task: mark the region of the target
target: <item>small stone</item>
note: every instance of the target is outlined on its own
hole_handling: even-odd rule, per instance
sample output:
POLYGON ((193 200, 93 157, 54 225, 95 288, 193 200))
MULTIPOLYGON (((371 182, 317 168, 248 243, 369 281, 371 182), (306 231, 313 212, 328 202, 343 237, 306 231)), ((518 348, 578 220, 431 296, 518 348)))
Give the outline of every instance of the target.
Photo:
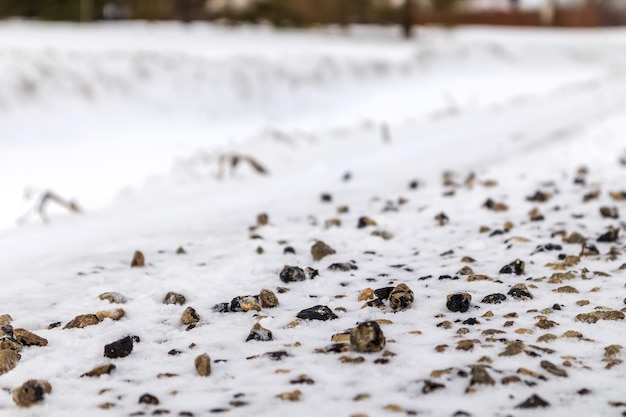
POLYGON ((510 274, 514 273, 518 275, 524 274, 525 266, 525 262, 519 259, 517 259, 512 262, 502 267, 499 272, 501 274, 510 274))
POLYGON ((309 279, 313 279, 320 275, 318 270, 311 267, 306 267, 305 270, 305 272, 309 279))
POLYGON ((540 318, 542 319, 539 319, 535 325, 535 326, 540 328, 546 330, 559 325, 560 324, 556 322, 545 318, 540 318))
POLYGON ((302 394, 300 390, 293 390, 295 391, 282 393, 277 395, 276 397, 282 400, 294 402, 300 401, 301 397, 302 394))
POLYGON ((259 294, 259 299, 263 308, 271 308, 275 307, 279 305, 279 301, 277 297, 274 292, 268 289, 262 289, 259 294))
POLYGON ((499 304, 504 301, 505 301, 507 297, 503 294, 499 293, 494 293, 484 297, 481 302, 483 303, 490 304, 499 304))
POLYGON ((3 326, 11 323, 13 319, 12 318, 9 314, 4 314, 0 315, 0 326, 3 326))
POLYGON ((532 395, 532 396, 527 399, 523 402, 517 405, 515 408, 524 409, 537 408, 541 407, 543 408, 548 407, 551 405, 546 401, 542 399, 542 398, 535 394, 532 395))
POLYGON ((258 246, 256 249, 256 253, 260 255, 264 253, 264 250, 262 246, 258 246))
POLYGON ((542 221, 546 219, 538 208, 533 208, 529 213, 530 222, 531 221, 542 221))
POLYGON ((508 211, 508 206, 504 203, 496 202, 490 198, 483 203, 483 207, 485 207, 490 210, 497 212, 508 211))
POLYGON ((460 293, 456 293, 447 295, 447 299, 446 306, 450 311, 457 312, 466 312, 469 308, 471 301, 471 294, 464 292, 460 293))
POLYGON ((514 341, 516 342, 510 342, 507 346, 503 352, 502 352, 497 356, 514 356, 522 352, 524 348, 524 346, 523 342, 519 341, 514 341))
POLYGON ((22 384, 19 388, 14 389, 12 393, 13 400, 18 406, 23 408, 30 407, 44 400, 44 395, 50 393, 52 389, 50 383, 44 380, 37 380, 31 379, 22 384))
POLYGON ((165 296, 163 300, 163 304, 173 304, 184 305, 186 302, 186 298, 184 295, 169 291, 165 296))
POLYGON ((517 377, 519 376, 509 376, 502 378, 501 382, 503 385, 507 385, 513 383, 517 383, 521 382, 521 378, 517 377))
POLYGON ((311 385, 315 384, 315 381, 311 378, 306 375, 306 374, 302 374, 298 376, 298 378, 290 380, 290 384, 302 384, 311 385))
POLYGON ((464 266, 456 272, 457 274, 465 276, 474 274, 473 269, 468 266, 464 266))
POLYGON ((255 311, 261 311, 262 306, 258 298, 255 296, 246 295, 248 296, 240 296, 236 297, 231 300, 230 307, 230 311, 235 312, 246 312, 254 310, 255 311))
POLYGON ((468 263, 473 263, 477 261, 473 258, 468 256, 464 256, 461 260, 461 262, 468 263))
POLYGON ((617 311, 596 311, 588 313, 583 313, 576 315, 575 320, 580 321, 587 323, 595 323, 600 320, 623 320, 625 317, 624 313, 617 311))
POLYGON ((106 318, 108 318, 114 321, 115 321, 119 320, 125 316, 125 311, 121 308, 116 308, 118 309, 109 310, 105 310, 96 312, 96 316, 98 320, 102 321, 106 318))
POLYGON ((367 288, 363 290, 358 294, 358 301, 362 301, 371 300, 375 298, 375 293, 373 289, 371 288, 367 288))
POLYGON ((532 294, 528 291, 528 289, 525 284, 516 284, 511 288, 507 294, 514 298, 518 300, 524 300, 531 299, 533 298, 532 294))
POLYGON ((489 374, 486 369, 487 367, 483 365, 471 365, 471 376, 470 385, 482 384, 483 385, 493 385, 496 383, 493 379, 489 374))
POLYGON ((397 311, 405 310, 410 308, 414 300, 414 295, 411 289, 405 284, 401 283, 392 290, 389 295, 389 299, 392 310, 397 311))
POLYGON ((159 401, 158 398, 153 395, 147 393, 142 395, 141 395, 138 401, 138 403, 142 404, 153 405, 159 405, 159 401))
POLYGON ((474 345, 474 341, 472 340, 462 340, 457 343, 456 349, 459 350, 469 351, 473 349, 474 345))
POLYGON ((283 254, 294 254, 296 253, 295 249, 291 246, 286 246, 283 250, 283 254))
POLYGON ((48 325, 48 330, 49 330, 60 327, 62 323, 60 322, 55 322, 48 325))
POLYGON ((536 202, 545 202, 549 200, 552 196, 552 194, 548 192, 544 192, 539 190, 537 190, 534 195, 530 196, 526 198, 527 201, 536 202))
POLYGON ((331 264, 328 268, 328 270, 334 271, 347 272, 353 270, 357 270, 358 268, 357 266, 352 263, 345 262, 347 263, 337 263, 331 264))
POLYGON ((350 334, 350 344, 353 350, 357 352, 369 353, 381 351, 384 347, 386 343, 386 340, 384 335, 378 324, 374 321, 368 321, 359 324, 350 334))
POLYGON ((98 324, 100 321, 95 314, 86 314, 77 316, 63 327, 65 329, 79 328, 83 328, 89 326, 98 324))
POLYGON ((301 311, 297 314, 297 318, 308 320, 318 320, 325 321, 339 318, 334 313, 329 307, 320 305, 315 306, 301 311))
POLYGON ((546 343, 557 339, 558 338, 556 335, 549 333, 548 333, 541 336, 537 339, 537 342, 542 342, 546 343))
POLYGON ((349 207, 346 205, 341 205, 337 207, 337 213, 342 214, 348 213, 349 211, 349 207))
POLYGON ((132 351, 134 342, 132 336, 127 336, 123 338, 109 344, 105 345, 104 350, 104 356, 110 358, 120 358, 128 356, 132 351))
POLYGON ((445 213, 441 212, 435 216, 435 220, 437 220, 440 226, 443 226, 449 223, 449 219, 447 215, 445 213))
POLYGON ((378 298, 385 300, 389 299, 389 297, 391 293, 395 288, 396 287, 383 287, 385 288, 381 288, 374 290, 374 295, 378 298))
POLYGON ((440 383, 435 382, 428 380, 426 380, 422 389, 422 393, 427 394, 428 394, 437 390, 445 388, 445 385, 440 383))
POLYGON ((561 377, 568 377, 568 375, 566 371, 558 367, 552 363, 546 360, 542 360, 544 361, 541 361, 540 366, 548 372, 554 375, 561 377))
POLYGON ((257 221, 257 226, 264 226, 268 224, 269 222, 269 216, 265 213, 262 213, 258 214, 256 219, 257 221))
POLYGON ((358 219, 358 223, 357 228, 364 228, 368 226, 376 226, 377 224, 374 220, 368 217, 363 216, 358 219))
POLYGON ((200 321, 200 317, 194 308, 193 308, 189 306, 183 312, 180 320, 181 324, 185 325, 189 325, 197 323, 200 321))
POLYGON ((226 303, 219 303, 215 305, 212 307, 212 311, 220 313, 226 313, 230 312, 230 303, 226 303))
POLYGON ((98 377, 105 374, 109 374, 117 367, 113 364, 104 364, 106 365, 101 365, 94 368, 90 371, 81 375, 81 377, 98 377))
POLYGON ((14 338, 20 343, 24 346, 48 346, 48 340, 33 333, 27 330, 20 328, 14 330, 14 338))
POLYGON ((283 282, 288 283, 292 282, 305 281, 306 279, 304 271, 300 268, 295 266, 291 266, 285 265, 279 274, 280 280, 283 282))
POLYGON ((566 238, 562 240, 565 242, 571 244, 581 244, 585 243, 587 239, 583 236, 577 232, 573 232, 566 238))
POLYGON ((598 243, 599 242, 614 242, 618 240, 619 234, 619 228, 610 228, 609 230, 597 238, 598 243))
POLYGON ((179 246, 176 251, 175 253, 178 255, 183 255, 187 253, 183 247, 181 246, 179 246))
POLYGON ((322 241, 317 241, 311 248, 311 253, 314 260, 318 261, 329 255, 335 254, 336 252, 335 250, 322 241))
POLYGON ((562 286, 552 291, 559 293, 579 293, 579 292, 575 287, 569 286, 562 286))
POLYGON ((15 351, 11 349, 0 349, 0 376, 10 371, 15 368, 18 362, 21 357, 21 355, 15 351))
POLYGON ((609 358, 616 356, 621 352, 622 347, 623 346, 614 344, 609 346, 605 347, 605 350, 604 357, 609 358))
POLYGON ((341 219, 337 218, 329 218, 331 219, 327 219, 324 224, 326 229, 333 227, 341 227, 342 221, 341 223, 341 219))
POLYGON ((145 265, 145 258, 142 252, 138 250, 134 252, 131 262, 131 268, 134 267, 144 267, 145 265))
POLYGON ((121 294, 117 292, 106 292, 99 295, 99 299, 109 301, 110 303, 123 304, 127 302, 127 299, 121 294))
POLYGON ((194 362, 197 373, 201 376, 209 376, 211 373, 211 360, 208 354, 204 353, 196 357, 194 362))
POLYGON ((619 217, 619 213, 617 207, 615 207, 602 206, 599 210, 602 217, 605 218, 618 219, 619 217))
POLYGON ((320 196, 320 200, 323 202, 331 202, 332 200, 332 195, 329 193, 322 193, 320 196))
POLYGON ((271 331, 263 327, 259 323, 253 325, 246 341, 247 342, 251 340, 262 341, 269 341, 273 340, 273 336, 271 331))
POLYGON ((580 332, 572 330, 569 330, 564 333, 563 333, 562 337, 569 338, 576 338, 580 339, 583 338, 583 334, 580 332))

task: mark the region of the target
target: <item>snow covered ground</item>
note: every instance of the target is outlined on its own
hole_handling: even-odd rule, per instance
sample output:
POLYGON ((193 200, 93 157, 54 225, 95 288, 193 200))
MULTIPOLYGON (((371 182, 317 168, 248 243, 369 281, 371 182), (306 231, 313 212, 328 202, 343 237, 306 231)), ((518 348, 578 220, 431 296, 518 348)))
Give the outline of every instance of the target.
POLYGON ((625 233, 623 219, 602 217, 600 206, 624 211, 626 141, 621 136, 626 120, 626 32, 484 29, 423 29, 414 41, 401 41, 392 30, 356 28, 351 31, 275 32, 268 29, 140 24, 77 26, 6 22, 0 25, 0 154, 1 226, 2 314, 11 314, 13 328, 25 328, 49 340, 46 347, 23 347, 16 368, 0 376, 0 412, 18 416, 165 414, 292 415, 615 415, 626 410, 620 381, 626 376, 618 345, 623 344, 624 244, 619 232, 612 243, 595 242, 610 226, 625 233), (46 226, 35 217, 18 228, 11 224, 29 205, 19 200, 25 185, 77 199, 84 211, 80 216, 52 210, 46 226), (327 352, 332 337, 368 320, 379 320, 388 344, 379 353, 327 352), (361 291, 403 284, 411 287, 415 299, 410 309, 394 312, 388 305, 362 308, 361 291), (258 311, 218 313, 212 307, 242 295, 255 295, 265 288, 275 292, 281 304, 258 311), (53 391, 31 409, 17 409, 10 391, 32 378, 49 380, 53 391), (225 153, 249 154, 267 168, 269 175, 259 175, 245 166, 218 182, 218 156, 225 153), (122 307, 126 316, 78 329, 61 329, 75 316, 122 307), (104 345, 129 335, 140 338, 129 356, 112 360, 103 356, 104 345), (278 278, 284 265, 317 268, 319 277, 286 284, 278 278), (295 320, 301 309, 326 304, 339 318, 324 322, 295 320), (482 303, 483 297, 495 293, 508 294, 514 284, 525 284, 533 299, 518 300, 510 295, 500 304, 482 303), (465 291, 473 298, 468 312, 451 312, 446 307, 446 295, 465 291), (197 376, 193 359, 205 352, 213 359, 211 376, 197 376), (271 341, 244 341, 256 322, 274 333, 271 341), (191 305, 201 318, 192 330, 180 323, 181 313, 191 305), (337 252, 315 261, 309 251, 319 239, 337 252), (594 256, 580 244, 562 240, 577 231, 600 251, 594 256), (526 262, 523 275, 503 274, 500 269, 518 258, 526 262), (96 365, 114 363, 111 375, 80 378, 96 365), (98 298, 107 291, 121 292, 128 301, 118 306, 98 298), (515 408, 535 394, 551 405, 545 408, 515 408), (162 304, 170 290, 187 297, 183 306, 162 304), (133 251, 142 250, 147 266, 130 269, 133 251), (327 270, 332 263, 351 263, 359 269, 345 272, 327 270), (617 320, 580 321, 591 311, 617 320), (269 224, 252 229, 259 213, 268 213, 269 224), (484 206, 488 198, 509 208, 496 212, 484 206), (138 402, 144 393, 158 397, 158 406, 138 402), (527 201, 539 190, 551 196, 547 202, 527 201), (284 351, 289 355, 276 362, 263 353, 284 351), (537 207, 545 220, 531 221, 528 212, 537 207), (377 225, 356 227, 363 215, 377 225), (443 226, 434 218, 442 212, 450 220, 443 226), (562 248, 536 252, 538 244, 562 248), (451 171, 448 185, 441 184, 444 171, 451 171), (468 265, 474 275, 458 272, 468 265))

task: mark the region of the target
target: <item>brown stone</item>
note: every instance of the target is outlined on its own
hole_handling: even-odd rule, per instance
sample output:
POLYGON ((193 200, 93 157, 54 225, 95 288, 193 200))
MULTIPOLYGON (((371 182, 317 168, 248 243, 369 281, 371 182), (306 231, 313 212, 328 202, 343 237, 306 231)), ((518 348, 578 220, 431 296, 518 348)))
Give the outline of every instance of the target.
POLYGON ((625 317, 624 313, 617 311, 596 311, 588 313, 582 313, 575 316, 576 321, 580 321, 588 323, 595 323, 600 320, 623 320, 625 317))
POLYGON ((211 360, 208 354, 204 353, 196 357, 194 362, 197 373, 202 376, 209 376, 211 373, 211 360))
POLYGON ((122 304, 127 302, 126 296, 125 298, 122 294, 115 292, 106 292, 99 295, 99 299, 109 301, 110 303, 121 304, 122 304))
POLYGON ((389 295, 390 306, 394 311, 398 311, 405 310, 410 308, 414 300, 414 295, 412 290, 405 284, 401 283, 392 290, 389 295))
POLYGON ((111 320, 115 321, 119 320, 125 316, 125 310, 121 308, 117 308, 115 309, 109 310, 105 310, 96 312, 96 317, 101 321, 102 321, 107 318, 111 319, 111 320))
POLYGON ((374 321, 368 321, 359 324, 350 334, 350 345, 354 351, 367 353, 378 352, 382 350, 386 344, 386 340, 384 335, 378 324, 374 321))
POLYGON ((117 367, 113 364, 104 364, 106 365, 101 365, 94 368, 92 370, 81 375, 81 377, 98 377, 105 374, 109 374, 117 367))
POLYGON ((186 298, 184 295, 169 291, 165 296, 163 300, 163 304, 173 304, 184 305, 186 302, 186 298))
POLYGON ((181 316, 180 322, 184 325, 189 325, 197 323, 200 321, 200 317, 194 308, 188 306, 184 311, 181 316))
POLYGON ((275 307, 279 305, 279 301, 277 297, 274 292, 268 289, 262 289, 259 294, 259 299, 262 307, 265 308, 271 308, 275 307))
POLYGON ((18 362, 21 357, 19 353, 11 349, 0 349, 0 375, 4 374, 10 371, 15 368, 18 362))
POLYGON ((100 321, 95 314, 86 314, 77 316, 63 327, 63 329, 82 328, 89 326, 98 324, 100 321))
POLYGON ((44 400, 44 395, 50 393, 52 389, 51 385, 47 381, 41 380, 33 380, 35 379, 27 381, 18 388, 14 389, 12 393, 13 395, 13 400, 18 406, 23 408, 30 407, 44 400))
POLYGON ((24 346, 47 346, 48 340, 33 333, 25 329, 19 328, 14 330, 14 338, 20 343, 24 346))
POLYGON ((294 402, 300 401, 301 397, 302 394, 300 390, 293 390, 295 391, 282 393, 277 395, 276 397, 282 400, 294 402))
POLYGON ((3 326, 11 323, 13 319, 12 318, 9 314, 4 314, 0 315, 0 326, 3 326))
POLYGON ((337 252, 325 243, 321 241, 317 241, 311 248, 311 253, 314 260, 318 261, 329 255, 335 254, 337 252))
POLYGON ((145 265, 145 258, 142 252, 138 250, 134 252, 131 262, 131 268, 134 267, 144 267, 145 265))
POLYGON ((552 363, 546 360, 542 360, 544 361, 541 361, 540 366, 548 372, 554 375, 561 377, 567 377, 568 375, 566 371, 561 368, 558 367, 552 363))

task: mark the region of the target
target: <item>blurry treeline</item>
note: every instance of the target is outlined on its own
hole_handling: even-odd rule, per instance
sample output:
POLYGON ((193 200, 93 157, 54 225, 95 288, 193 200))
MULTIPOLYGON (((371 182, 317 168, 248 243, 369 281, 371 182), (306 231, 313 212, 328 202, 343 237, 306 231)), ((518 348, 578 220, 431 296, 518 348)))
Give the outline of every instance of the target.
POLYGON ((45 20, 84 21, 126 19, 159 20, 179 20, 183 21, 208 20, 230 23, 265 23, 277 26, 291 26, 303 27, 332 24, 344 26, 352 24, 400 24, 408 36, 415 24, 480 24, 530 26, 546 25, 557 26, 591 27, 626 23, 626 0, 545 0, 543 5, 535 10, 528 10, 520 6, 527 0, 0 0, 0 17, 18 17, 45 20))

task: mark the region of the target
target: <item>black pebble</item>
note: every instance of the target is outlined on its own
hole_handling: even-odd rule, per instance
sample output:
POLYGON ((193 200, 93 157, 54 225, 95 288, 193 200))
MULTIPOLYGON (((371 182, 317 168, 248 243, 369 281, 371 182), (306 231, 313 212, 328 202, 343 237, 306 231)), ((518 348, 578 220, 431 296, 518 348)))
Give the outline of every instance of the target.
POLYGON ((481 302, 483 303, 490 304, 499 304, 504 301, 505 301, 507 297, 503 294, 499 293, 494 293, 484 297, 481 302))
POLYGON ((126 337, 116 341, 104 346, 104 356, 110 358, 119 358, 128 356, 132 352, 133 348, 133 340, 130 335, 126 337))
POLYGON ((381 288, 374 290, 374 294, 379 298, 384 300, 388 299, 391 292, 395 287, 383 287, 385 288, 381 288))
POLYGON ((324 321, 331 320, 339 318, 329 307, 320 305, 315 306, 301 311, 297 314, 297 318, 308 320, 319 320, 324 321))
POLYGON ((152 405, 156 405, 160 404, 158 398, 150 394, 146 393, 147 394, 144 394, 140 397, 138 402, 140 403, 152 405))
POLYGON ((286 246, 283 251, 284 254, 295 254, 295 250, 294 248, 290 246, 286 246))
POLYGON ((291 266, 285 265, 279 274, 280 280, 286 283, 293 282, 302 281, 306 280, 305 273, 301 268, 295 266, 291 266))
POLYGON ((449 295, 448 294, 446 306, 450 311, 457 312, 465 312, 469 309, 471 298, 468 293, 458 293, 449 295))

